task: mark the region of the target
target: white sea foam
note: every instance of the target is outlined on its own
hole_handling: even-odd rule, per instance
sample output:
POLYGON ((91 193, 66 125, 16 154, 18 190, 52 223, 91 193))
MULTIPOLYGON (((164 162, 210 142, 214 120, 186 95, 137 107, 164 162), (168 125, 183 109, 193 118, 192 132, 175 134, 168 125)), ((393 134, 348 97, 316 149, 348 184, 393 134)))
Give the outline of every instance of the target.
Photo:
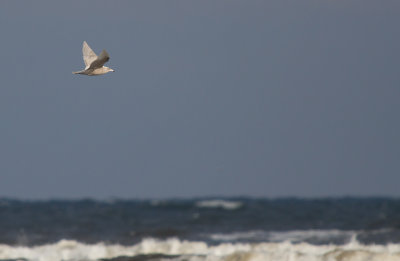
POLYGON ((268 237, 269 240, 275 242, 287 241, 296 242, 301 242, 314 239, 317 241, 331 240, 335 238, 347 238, 350 242, 350 240, 355 238, 357 231, 330 230, 295 230, 289 231, 269 232, 268 237))
POLYGON ((326 245, 318 246, 305 243, 295 244, 287 241, 279 243, 233 244, 227 243, 214 246, 210 246, 203 242, 198 242, 182 241, 178 239, 170 239, 161 241, 154 239, 146 239, 134 246, 108 245, 101 243, 90 245, 68 240, 63 240, 54 244, 32 247, 0 245, 0 259, 15 259, 24 258, 31 261, 81 261, 96 260, 106 258, 112 258, 120 256, 133 256, 141 254, 151 254, 158 253, 168 255, 180 255, 173 260, 206 261, 226 261, 230 260, 241 261, 267 261, 271 260, 278 261, 284 260, 297 261, 359 261, 363 260, 378 261, 400 261, 400 244, 380 245, 363 245, 355 241, 343 246, 333 245, 326 245))
POLYGON ((231 201, 215 199, 216 200, 204 200, 196 202, 196 206, 198 207, 205 208, 222 208, 228 210, 233 210, 242 207, 243 203, 239 201, 231 201))
POLYGON ((209 238, 216 241, 225 241, 229 242, 234 241, 245 240, 258 239, 256 240, 268 239, 269 232, 265 231, 258 230, 256 231, 234 232, 232 233, 219 233, 210 235, 209 238))
POLYGON ((263 240, 270 242, 278 242, 289 241, 293 243, 298 243, 306 241, 322 242, 327 241, 331 241, 336 238, 339 239, 348 239, 345 241, 350 241, 351 239, 356 237, 357 231, 330 230, 303 230, 281 231, 267 231, 257 230, 253 231, 238 232, 222 234, 213 234, 209 236, 212 240, 219 241, 230 241, 251 240, 253 239, 258 241, 263 240))

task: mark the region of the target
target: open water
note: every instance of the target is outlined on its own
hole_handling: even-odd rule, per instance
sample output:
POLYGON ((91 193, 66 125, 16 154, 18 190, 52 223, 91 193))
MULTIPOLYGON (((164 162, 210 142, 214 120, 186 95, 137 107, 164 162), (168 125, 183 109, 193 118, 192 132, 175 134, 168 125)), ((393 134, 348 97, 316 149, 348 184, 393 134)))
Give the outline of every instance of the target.
POLYGON ((305 199, 288 198, 276 199, 228 198, 201 198, 199 199, 155 200, 111 200, 107 201, 85 200, 69 200, 26 201, 6 199, 0 199, 0 260, 75 261, 92 261, 97 260, 124 261, 155 260, 219 261, 304 260, 311 261, 327 260, 349 261, 370 260, 382 261, 389 260, 400 260, 400 199, 384 198, 339 198, 305 199))

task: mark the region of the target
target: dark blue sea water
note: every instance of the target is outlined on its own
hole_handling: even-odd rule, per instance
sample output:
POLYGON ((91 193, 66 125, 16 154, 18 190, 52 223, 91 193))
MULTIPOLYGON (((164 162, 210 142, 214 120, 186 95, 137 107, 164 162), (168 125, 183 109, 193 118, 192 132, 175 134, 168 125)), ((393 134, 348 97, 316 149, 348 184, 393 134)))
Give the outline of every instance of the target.
POLYGON ((0 200, 0 243, 9 244, 37 245, 55 242, 64 239, 71 239, 87 243, 107 242, 127 245, 136 243, 147 237, 163 239, 171 237, 192 240, 201 240, 212 244, 224 241, 250 241, 254 242, 284 240, 302 240, 316 244, 337 243, 345 243, 353 233, 359 242, 382 244, 400 242, 400 199, 374 198, 302 199, 287 198, 283 199, 271 199, 226 198, 222 199, 160 200, 113 200, 109 201, 79 200, 21 201, 4 199, 0 200), (304 238, 295 238, 292 231, 305 231, 304 238), (306 231, 315 231, 317 235, 308 237, 306 231), (323 231, 332 233, 322 237, 323 231), (317 237, 320 230, 321 237, 317 237))
MULTIPOLYGON (((98 245, 126 247, 124 251, 132 248, 136 249, 133 256, 151 253, 150 257, 158 258, 153 254, 178 254, 181 258, 182 252, 165 252, 162 243, 171 247, 175 244, 185 249, 184 241, 193 244, 204 244, 209 252, 200 256, 213 255, 216 248, 228 245, 233 247, 233 253, 243 245, 265 247, 271 247, 277 244, 290 244, 293 248, 304 243, 308 246, 323 247, 327 245, 342 246, 356 245, 364 247, 374 245, 399 247, 400 254, 400 199, 384 198, 341 198, 307 199, 287 198, 273 199, 231 198, 199 198, 193 199, 150 200, 110 200, 106 201, 88 200, 66 200, 24 201, 8 199, 0 199, 0 244, 8 249, 3 251, 0 246, 0 259, 24 258, 34 260, 46 260, 40 257, 32 258, 28 256, 12 256, 10 249, 15 250, 24 245, 33 251, 31 255, 35 256, 38 247, 53 245, 57 249, 65 247, 66 242, 75 244, 73 248, 98 245), (153 246, 152 251, 146 252, 141 251, 149 244, 153 246)), ((192 255, 199 257, 197 251, 206 251, 200 245, 190 246, 196 250, 192 255)), ((130 255, 123 252, 99 257, 107 258, 130 255)), ((74 257, 70 260, 82 260, 74 257)))

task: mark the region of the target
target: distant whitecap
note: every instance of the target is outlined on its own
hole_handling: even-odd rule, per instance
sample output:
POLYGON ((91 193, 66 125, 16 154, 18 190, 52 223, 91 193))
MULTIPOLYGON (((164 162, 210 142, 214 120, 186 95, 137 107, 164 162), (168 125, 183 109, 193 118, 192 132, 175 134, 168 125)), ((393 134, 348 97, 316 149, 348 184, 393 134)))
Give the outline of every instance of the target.
POLYGON ((217 200, 205 200, 201 201, 198 201, 196 204, 197 207, 204 208, 222 208, 228 210, 232 210, 237 209, 243 206, 243 203, 239 201, 235 201, 217 200))

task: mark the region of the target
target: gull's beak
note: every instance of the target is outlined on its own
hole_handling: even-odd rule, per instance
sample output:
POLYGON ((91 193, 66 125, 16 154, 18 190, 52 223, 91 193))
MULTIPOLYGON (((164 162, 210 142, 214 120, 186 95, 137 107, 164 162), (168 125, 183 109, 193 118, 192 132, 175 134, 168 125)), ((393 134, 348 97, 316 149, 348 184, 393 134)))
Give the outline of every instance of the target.
POLYGON ((112 68, 112 72, 115 72, 114 68, 113 70, 112 68))

